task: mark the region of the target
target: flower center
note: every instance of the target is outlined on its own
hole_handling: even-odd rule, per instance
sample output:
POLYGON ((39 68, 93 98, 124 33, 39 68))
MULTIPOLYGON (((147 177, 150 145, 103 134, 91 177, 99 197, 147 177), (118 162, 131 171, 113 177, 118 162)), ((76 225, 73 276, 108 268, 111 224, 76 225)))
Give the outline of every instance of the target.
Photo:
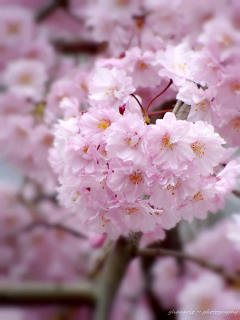
POLYGON ((170 139, 170 136, 167 132, 163 137, 161 141, 162 146, 168 148, 170 148, 172 151, 172 146, 172 145, 174 145, 169 143, 170 139))
POLYGON ((194 203, 204 200, 204 194, 202 190, 201 190, 196 194, 195 194, 192 200, 194 203))
POLYGON ((210 105, 209 101, 207 100, 203 100, 205 101, 196 104, 196 108, 195 110, 196 112, 199 108, 201 111, 205 111, 204 112, 209 109, 210 105))
MULTIPOLYGON (((129 137, 128 137, 124 139, 125 143, 133 149, 137 149, 136 150, 138 149, 139 142, 138 142, 133 145, 131 145, 132 139, 129 137)), ((137 133, 136 134, 137 136, 137 133)), ((140 141, 140 138, 139 139, 140 141)))
POLYGON ((182 63, 184 64, 176 64, 172 66, 172 69, 175 70, 179 69, 185 72, 186 63, 182 63))
POLYGON ((231 37, 228 35, 223 35, 220 41, 219 41, 221 46, 227 48, 231 47, 233 45, 233 41, 231 37))
POLYGON ((230 85, 230 90, 232 94, 236 95, 240 94, 240 85, 238 81, 234 82, 230 85))
POLYGON ((109 86, 108 85, 106 95, 111 95, 116 99, 117 99, 114 94, 114 91, 118 89, 117 88, 115 85, 115 87, 109 86))
POLYGON ((141 175, 141 173, 136 173, 135 171, 135 173, 130 175, 130 181, 134 182, 133 183, 133 184, 137 184, 138 185, 143 179, 141 175))
POLYGON ((130 216, 133 212, 134 213, 138 212, 138 208, 134 207, 130 208, 131 207, 126 207, 125 209, 130 216))
POLYGON ((205 144, 201 142, 197 142, 199 141, 196 142, 191 144, 191 147, 195 155, 199 157, 200 158, 202 158, 204 154, 204 150, 207 148, 205 148, 205 144))
POLYGON ((28 74, 23 74, 21 77, 20 75, 19 82, 21 85, 28 85, 30 84, 32 80, 30 75, 28 74))
POLYGON ((140 69, 144 70, 147 69, 147 65, 142 61, 142 63, 141 61, 139 65, 140 69))
POLYGON ((111 122, 107 119, 100 119, 100 121, 98 127, 99 128, 101 129, 99 130, 106 130, 111 124, 111 122))
POLYGON ((174 195, 176 190, 181 186, 181 183, 178 181, 180 180, 178 180, 177 184, 174 186, 170 184, 167 186, 167 190, 171 190, 172 191, 172 195, 174 195))
POLYGON ((105 227, 108 222, 110 222, 110 219, 107 219, 102 216, 102 220, 103 222, 102 226, 105 227))
POLYGON ((237 118, 230 121, 230 124, 233 130, 233 131, 238 132, 240 131, 240 117, 237 118))
POLYGON ((7 33, 10 35, 17 35, 19 33, 20 29, 20 24, 17 22, 10 22, 9 24, 8 22, 7 29, 7 33))

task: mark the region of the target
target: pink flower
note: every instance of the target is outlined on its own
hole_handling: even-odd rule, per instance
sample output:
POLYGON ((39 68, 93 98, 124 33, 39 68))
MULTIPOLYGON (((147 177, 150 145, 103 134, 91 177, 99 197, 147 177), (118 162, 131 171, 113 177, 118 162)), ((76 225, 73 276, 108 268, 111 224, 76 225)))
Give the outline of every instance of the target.
POLYGON ((191 124, 185 121, 177 121, 175 115, 172 113, 166 113, 163 119, 156 121, 156 125, 151 125, 147 137, 146 135, 147 144, 147 150, 151 158, 152 163, 159 166, 161 168, 168 168, 177 169, 180 163, 184 161, 189 161, 193 160, 194 156, 193 152, 191 148, 191 144, 194 140, 196 135, 191 129, 191 124))
POLYGON ((133 86, 136 88, 140 86, 143 87, 148 87, 153 88, 161 84, 161 79, 158 75, 159 70, 159 66, 155 65, 156 58, 156 54, 150 51, 142 51, 137 47, 136 47, 126 52, 126 55, 121 61, 120 67, 127 71, 127 75, 131 76, 133 80, 133 86))
POLYGON ((45 67, 42 63, 38 61, 24 60, 18 60, 8 64, 7 68, 4 73, 4 84, 9 87, 7 88, 11 91, 15 92, 28 98, 30 98, 34 101, 39 101, 42 97, 45 90, 45 85, 47 78, 45 67))
POLYGON ((128 202, 133 202, 139 198, 143 194, 150 195, 150 188, 153 184, 154 178, 157 179, 159 172, 154 168, 149 167, 145 166, 128 164, 121 163, 120 161, 114 161, 116 162, 111 161, 110 168, 110 172, 107 181, 108 186, 117 194, 124 194, 128 202))
POLYGON ((213 168, 219 164, 224 155, 224 149, 222 145, 226 142, 216 133, 214 133, 214 128, 212 125, 205 123, 201 121, 197 121, 193 126, 193 131, 197 134, 197 138, 191 143, 191 147, 193 151, 194 155, 194 162, 198 167, 199 172, 203 175, 213 174, 213 168))
POLYGON ((187 80, 192 80, 191 72, 194 68, 191 64, 193 53, 187 43, 184 42, 174 47, 170 45, 167 46, 166 51, 158 51, 157 56, 157 62, 165 68, 160 70, 159 75, 163 77, 166 76, 170 79, 172 79, 175 85, 180 86, 187 80))
POLYGON ((122 104, 127 102, 129 98, 129 95, 135 91, 134 87, 132 85, 132 79, 129 77, 127 77, 125 71, 114 68, 111 70, 104 68, 99 68, 93 77, 93 81, 89 84, 90 99, 92 104, 96 104, 104 106, 108 105, 116 109, 122 104))
POLYGON ((209 123, 214 125, 219 124, 220 120, 220 115, 216 103, 214 99, 217 90, 216 87, 211 87, 206 90, 201 89, 203 88, 198 88, 196 84, 189 82, 185 86, 181 87, 177 95, 177 99, 178 99, 191 106, 191 108, 188 117, 189 121, 195 122, 199 120, 206 121, 209 123))
POLYGON ((190 196, 186 199, 185 204, 179 207, 179 213, 183 219, 185 219, 191 222, 194 216, 199 219, 206 219, 207 217, 208 211, 215 212, 219 209, 223 209, 225 204, 224 203, 224 195, 219 195, 216 189, 217 179, 215 176, 211 176, 206 177, 202 177, 199 181, 196 187, 195 192, 192 196, 190 196))
POLYGON ((135 114, 129 113, 121 118, 109 128, 108 135, 106 140, 107 144, 106 149, 109 157, 117 157, 125 161, 131 160, 136 163, 140 163, 144 164, 147 160, 144 152, 143 145, 144 138, 148 129, 147 126, 141 118, 135 114))
POLYGON ((158 298, 163 306, 168 310, 175 307, 177 298, 180 290, 182 286, 182 280, 179 276, 180 271, 176 259, 172 257, 164 257, 166 258, 157 259, 152 269, 152 274, 154 278, 153 285, 152 283, 154 293, 158 298))
POLYGON ((87 137, 96 135, 94 136, 108 135, 108 132, 112 124, 113 123, 117 122, 120 117, 121 119, 121 114, 113 109, 113 108, 105 106, 103 107, 92 107, 88 109, 88 112, 83 114, 79 122, 81 133, 82 134, 87 137))
MULTIPOLYGON (((198 320, 202 318, 202 313, 210 309, 214 309, 214 300, 218 295, 224 288, 224 281, 218 276, 214 274, 203 273, 200 277, 194 280, 190 280, 179 294, 178 301, 179 308, 182 310, 186 309, 189 310, 198 310, 202 312, 194 314, 194 319, 198 320)), ((180 314, 179 319, 183 320, 185 318, 184 314, 180 314)))
POLYGON ((33 23, 33 15, 31 11, 22 6, 14 6, 1 6, 0 18, 0 22, 1 38, 3 38, 9 46, 13 46, 15 50, 19 50, 24 46, 30 43, 34 34, 35 27, 33 23), (22 46, 19 49, 18 46, 22 46))

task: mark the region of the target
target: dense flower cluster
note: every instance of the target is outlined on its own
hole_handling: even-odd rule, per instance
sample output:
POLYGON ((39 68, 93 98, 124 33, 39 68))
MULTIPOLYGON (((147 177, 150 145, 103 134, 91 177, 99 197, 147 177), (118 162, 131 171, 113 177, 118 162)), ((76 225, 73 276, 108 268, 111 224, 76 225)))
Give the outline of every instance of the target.
MULTIPOLYGON (((23 0, 0 0, 0 151, 7 162, 17 168, 23 179, 20 191, 1 185, 0 206, 0 253, 0 281, 6 283, 34 281, 51 282, 75 282, 88 278, 98 258, 98 248, 132 232, 143 232, 139 247, 144 247, 167 237, 165 245, 172 237, 164 229, 171 229, 182 220, 206 219, 208 211, 215 212, 224 206, 226 197, 237 187, 236 180, 240 175, 239 140, 240 124, 240 6, 238 0, 171 0, 82 0, 56 1, 48 8, 48 0, 35 1, 23 0), (190 109, 184 120, 177 120, 179 114, 173 108, 178 100, 190 109), (75 233, 81 234, 80 240, 75 233)), ((154 320, 156 309, 224 309, 240 311, 239 296, 234 287, 219 277, 190 264, 179 264, 172 256, 153 261, 134 259, 128 268, 115 300, 110 320, 154 320), (154 306, 156 296, 161 306, 154 306)), ((237 213, 231 221, 225 220, 184 247, 185 252, 222 266, 230 272, 239 273, 240 221, 237 213)), ((1 310, 0 319, 53 319, 90 320, 93 311, 84 306, 75 309, 58 306, 37 309, 1 310)), ((207 315, 208 319, 215 320, 217 315, 207 315)), ((224 314, 216 319, 229 319, 224 314)))
POLYGON ((144 117, 130 110, 130 102, 125 104, 123 114, 108 106, 92 106, 86 113, 79 112, 77 100, 65 98, 62 102, 61 107, 72 111, 72 117, 66 120, 60 120, 55 133, 55 148, 51 156, 53 167, 60 176, 60 181, 62 185, 59 190, 61 202, 71 208, 79 214, 81 221, 94 231, 102 233, 106 232, 111 238, 116 238, 121 234, 127 234, 130 230, 146 232, 151 231, 159 224, 166 229, 172 228, 181 218, 192 220, 194 216, 205 219, 208 210, 214 211, 223 206, 223 199, 235 185, 235 180, 230 177, 240 173, 239 166, 236 161, 230 161, 223 170, 214 171, 215 167, 224 160, 225 150, 222 145, 224 141, 219 135, 215 133, 212 125, 199 121, 192 123, 176 119, 173 113, 168 113, 154 124, 147 125, 144 121, 144 117))

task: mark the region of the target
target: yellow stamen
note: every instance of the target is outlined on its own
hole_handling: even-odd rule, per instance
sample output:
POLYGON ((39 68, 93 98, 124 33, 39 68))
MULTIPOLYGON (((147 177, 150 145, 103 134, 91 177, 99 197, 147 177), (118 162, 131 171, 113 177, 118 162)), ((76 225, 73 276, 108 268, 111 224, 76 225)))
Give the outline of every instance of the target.
POLYGON ((141 175, 141 173, 136 173, 135 171, 135 173, 130 175, 130 181, 134 182, 132 183, 135 184, 139 184, 143 179, 141 175))
POLYGON ((106 130, 111 124, 111 122, 107 119, 100 119, 100 121, 98 127, 99 128, 101 129, 99 130, 106 130))
POLYGON ((138 212, 138 208, 134 207, 130 208, 131 207, 126 207, 125 209, 130 216, 133 212, 134 213, 138 212))
POLYGON ((204 154, 204 150, 207 148, 205 148, 205 144, 200 141, 199 143, 198 141, 196 142, 191 144, 191 147, 195 155, 199 157, 200 158, 202 158, 204 154))

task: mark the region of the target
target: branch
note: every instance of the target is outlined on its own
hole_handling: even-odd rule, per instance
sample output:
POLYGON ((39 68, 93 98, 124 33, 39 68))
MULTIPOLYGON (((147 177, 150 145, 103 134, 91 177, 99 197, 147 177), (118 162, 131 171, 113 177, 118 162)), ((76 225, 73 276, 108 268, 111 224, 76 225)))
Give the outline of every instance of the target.
POLYGON ((232 193, 239 198, 240 198, 240 191, 238 190, 233 190, 232 193))
POLYGON ((90 269, 88 276, 89 279, 94 279, 101 271, 108 256, 111 250, 113 243, 113 241, 111 240, 106 239, 104 244, 101 249, 99 251, 94 263, 93 267, 91 268, 90 269))
POLYGON ((179 109, 183 103, 182 101, 178 100, 177 101, 172 112, 176 115, 179 109))
POLYGON ((63 40, 56 40, 52 42, 52 43, 56 50, 57 51, 63 54, 70 54, 83 53, 94 54, 98 54, 106 50, 107 46, 107 42, 101 42, 99 43, 91 41, 81 40, 75 40, 73 41, 69 40, 65 40, 61 39, 63 40))
POLYGON ((187 120, 187 119, 190 109, 191 106, 181 102, 181 101, 178 100, 173 110, 173 113, 175 113, 177 121, 178 120, 187 120))
POLYGON ((44 221, 36 221, 38 222, 33 222, 17 231, 13 233, 7 235, 2 238, 1 241, 2 239, 6 240, 6 238, 10 238, 19 236, 20 234, 29 232, 39 227, 43 227, 49 229, 55 229, 60 230, 69 234, 70 234, 75 237, 82 239, 88 239, 88 237, 84 234, 78 231, 72 229, 66 226, 62 225, 58 223, 51 223, 44 221))
POLYGON ((115 245, 112 249, 104 266, 102 273, 99 278, 98 300, 95 312, 94 320, 104 320, 108 319, 113 301, 120 283, 129 263, 135 255, 137 250, 137 246, 140 240, 142 233, 131 233, 128 238, 120 237, 117 241, 115 245))
POLYGON ((0 285, 0 306, 31 306, 54 305, 52 304, 61 305, 73 305, 78 306, 82 304, 94 305, 96 301, 96 296, 94 291, 91 285, 86 283, 87 284, 43 284, 33 283, 29 284, 0 285))
POLYGON ((69 4, 68 2, 70 1, 66 0, 51 0, 50 3, 37 12, 36 17, 35 15, 35 20, 36 22, 40 22, 44 20, 52 14, 56 9, 60 7, 65 9, 68 11, 69 4))
POLYGON ((240 285, 240 275, 233 273, 229 272, 222 267, 209 263, 206 261, 200 258, 192 256, 186 253, 181 252, 172 250, 160 249, 139 249, 137 252, 136 256, 146 257, 167 256, 171 256, 177 258, 177 259, 186 260, 190 261, 210 270, 221 275, 222 276, 227 280, 233 282, 238 282, 240 285))

